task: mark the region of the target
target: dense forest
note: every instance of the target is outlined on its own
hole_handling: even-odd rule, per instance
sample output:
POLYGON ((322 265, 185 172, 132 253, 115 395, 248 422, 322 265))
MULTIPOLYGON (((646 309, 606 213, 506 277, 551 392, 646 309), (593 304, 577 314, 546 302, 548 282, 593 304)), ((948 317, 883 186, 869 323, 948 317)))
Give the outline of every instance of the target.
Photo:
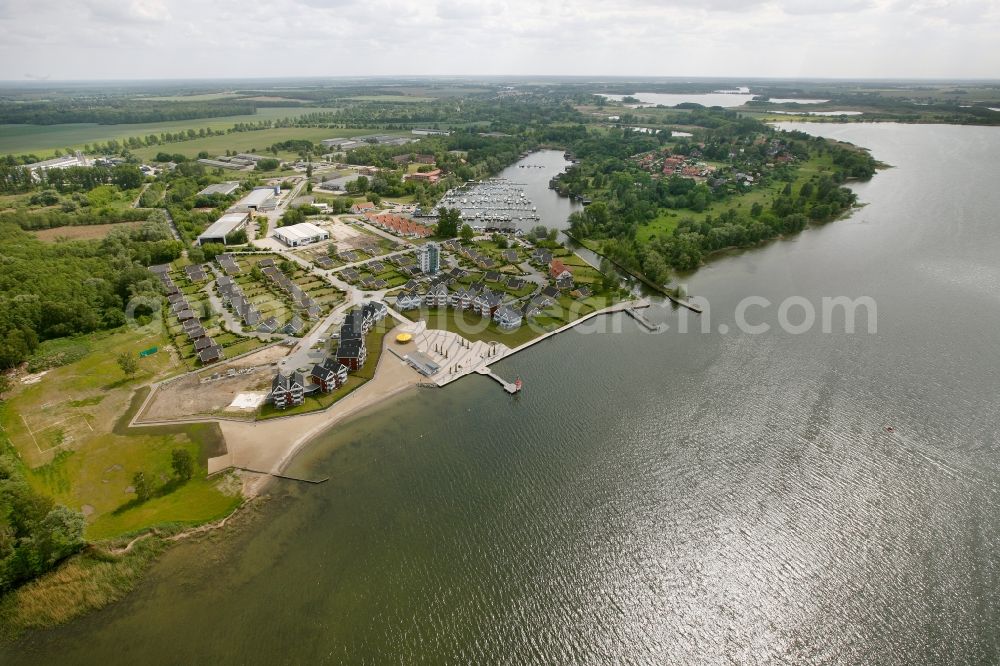
POLYGON ((9 102, 0 101, 0 124, 24 124, 47 125, 70 123, 125 124, 185 120, 254 114, 256 110, 255 102, 244 100, 223 100, 188 102, 151 101, 121 98, 93 101, 62 100, 58 101, 9 102))
POLYGON ((53 568, 63 559, 83 548, 85 519, 82 514, 61 505, 55 505, 51 499, 33 490, 22 475, 13 449, 4 437, 0 434, 0 595, 16 586, 53 568))
POLYGON ((115 229, 102 240, 43 243, 11 221, 0 218, 0 368, 10 368, 24 361, 43 340, 116 327, 126 324, 125 308, 130 299, 139 296, 156 297, 161 294, 159 285, 145 266, 171 261, 180 256, 183 246, 172 238, 168 227, 162 220, 153 218, 139 226, 115 229))

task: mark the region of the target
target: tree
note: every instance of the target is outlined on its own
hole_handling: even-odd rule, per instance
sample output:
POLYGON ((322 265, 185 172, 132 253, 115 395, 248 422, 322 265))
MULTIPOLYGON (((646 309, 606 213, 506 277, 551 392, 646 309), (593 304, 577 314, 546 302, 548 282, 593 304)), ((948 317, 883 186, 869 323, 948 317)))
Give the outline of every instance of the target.
POLYGON ((130 352, 121 352, 116 359, 118 365, 126 376, 127 378, 131 379, 138 371, 139 367, 136 355, 130 352))
POLYGON ((446 208, 442 207, 439 210, 437 229, 437 234, 442 237, 448 238, 452 238, 458 235, 461 218, 461 211, 456 208, 446 208))
POLYGON ((264 158, 256 162, 255 169, 259 171, 270 171, 278 169, 280 166, 280 161, 272 158, 264 158))
POLYGON ((140 502, 146 502, 151 496, 152 490, 142 471, 139 471, 134 474, 132 484, 138 500, 140 502))
POLYGON ((182 481, 187 481, 191 479, 193 472, 193 463, 191 455, 187 449, 177 448, 172 451, 172 466, 175 476, 182 481))
POLYGON ((471 226, 467 224, 463 224, 460 231, 460 236, 463 241, 471 241, 474 236, 474 231, 471 226))

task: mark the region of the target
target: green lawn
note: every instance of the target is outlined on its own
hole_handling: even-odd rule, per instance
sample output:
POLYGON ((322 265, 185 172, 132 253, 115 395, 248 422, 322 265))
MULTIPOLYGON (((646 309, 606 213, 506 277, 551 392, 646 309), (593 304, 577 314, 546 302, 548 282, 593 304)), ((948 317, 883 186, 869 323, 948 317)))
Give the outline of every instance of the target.
POLYGON ((36 383, 16 386, 0 405, 0 425, 25 466, 25 477, 35 489, 76 510, 89 510, 87 535, 92 539, 106 538, 156 524, 204 522, 225 514, 239 501, 236 495, 220 488, 221 481, 204 479, 206 459, 222 449, 221 433, 216 426, 201 425, 131 429, 126 424, 146 392, 132 395, 138 386, 183 370, 180 360, 171 351, 164 335, 149 328, 136 330, 122 329, 43 344, 42 358, 71 361, 51 369, 36 383), (185 447, 198 463, 195 478, 172 492, 115 514, 136 496, 127 490, 136 471, 142 471, 155 488, 163 487, 171 479, 171 450, 185 447), (158 345, 160 352, 139 360, 140 370, 134 379, 126 380, 115 359, 121 351, 136 352, 158 345))

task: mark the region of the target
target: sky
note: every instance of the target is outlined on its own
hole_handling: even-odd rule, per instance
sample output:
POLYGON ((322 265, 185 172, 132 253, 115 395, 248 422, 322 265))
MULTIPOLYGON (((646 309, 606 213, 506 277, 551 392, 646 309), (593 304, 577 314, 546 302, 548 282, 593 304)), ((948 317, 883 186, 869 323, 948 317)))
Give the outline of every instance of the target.
POLYGON ((1000 0, 519 0, 473 2, 463 0, 47 0, 0 0, 0 80, 124 79, 400 75, 527 75, 876 78, 1000 78, 1000 0))

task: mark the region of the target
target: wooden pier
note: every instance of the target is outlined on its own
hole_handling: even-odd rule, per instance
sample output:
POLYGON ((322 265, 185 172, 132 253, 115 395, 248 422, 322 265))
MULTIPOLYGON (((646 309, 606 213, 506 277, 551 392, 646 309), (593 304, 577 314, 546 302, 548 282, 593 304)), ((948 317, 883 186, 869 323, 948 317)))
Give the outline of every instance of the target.
POLYGON ((492 378, 502 385, 505 391, 512 395, 518 392, 519 389, 516 383, 508 382, 496 374, 487 366, 477 368, 476 373, 492 378))
POLYGON ((672 302, 678 305, 686 308, 698 314, 704 313, 702 308, 692 303, 683 300, 677 297, 673 296, 668 293, 667 296, 672 302))
POLYGON ((628 307, 623 310, 642 326, 651 332, 658 332, 662 329, 662 324, 655 324, 651 322, 641 313, 632 307, 628 307))

